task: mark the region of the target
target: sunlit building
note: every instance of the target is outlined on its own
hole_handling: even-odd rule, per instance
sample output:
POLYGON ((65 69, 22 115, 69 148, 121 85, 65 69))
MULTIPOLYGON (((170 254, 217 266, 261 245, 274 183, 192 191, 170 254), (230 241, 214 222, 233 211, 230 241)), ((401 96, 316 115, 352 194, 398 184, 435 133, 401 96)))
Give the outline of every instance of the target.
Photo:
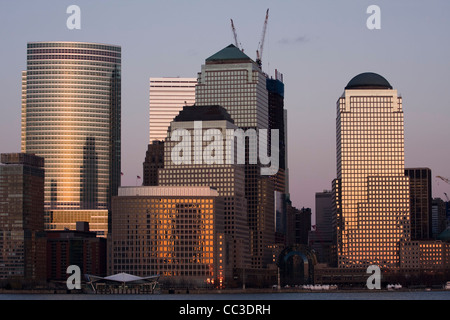
MULTIPOLYGON (((195 102, 196 106, 219 105, 225 108, 238 128, 245 130, 250 129, 269 129, 269 106, 267 84, 267 76, 256 62, 235 46, 231 44, 206 59, 198 75, 198 82, 196 88, 195 102)), ((251 249, 252 267, 256 269, 266 268, 273 260, 270 247, 275 241, 274 216, 275 212, 274 205, 274 183, 270 176, 261 175, 261 163, 251 164, 249 160, 253 157, 257 157, 257 148, 251 148, 247 145, 245 164, 245 196, 247 200, 247 217, 251 235, 250 245, 251 249)))
POLYGON ((195 86, 197 82, 197 78, 163 77, 161 78, 150 78, 149 103, 149 145, 155 140, 163 141, 167 135, 167 130, 172 120, 185 105, 193 105, 195 102, 195 86))
POLYGON ((119 46, 92 43, 70 42, 32 42, 27 44, 27 69, 22 74, 22 152, 32 153, 45 158, 45 197, 46 229, 75 229, 77 220, 89 222, 91 230, 102 236, 106 236, 108 229, 108 212, 112 195, 116 194, 120 184, 121 146, 121 50, 119 46))
POLYGON ((401 241, 410 240, 410 217, 409 178, 404 175, 404 133, 402 99, 384 77, 374 73, 363 73, 354 77, 347 85, 343 94, 337 101, 336 133, 337 137, 337 178, 333 185, 337 233, 337 246, 338 268, 364 268, 375 263, 382 268, 398 268, 400 263, 399 254, 401 241))
POLYGON ((227 256, 225 248, 227 244, 226 237, 223 232, 224 224, 223 203, 217 190, 207 187, 174 187, 145 186, 141 187, 120 187, 118 196, 113 198, 112 233, 108 239, 110 252, 109 273, 114 274, 124 272, 139 276, 160 275, 162 282, 170 283, 174 287, 178 286, 191 287, 223 286, 229 273, 226 267, 227 256))
POLYGON ((225 109, 220 106, 187 106, 175 117, 170 126, 164 146, 164 169, 159 169, 159 186, 180 186, 185 187, 196 186, 211 187, 216 189, 223 200, 224 209, 224 232, 229 236, 230 242, 228 257, 234 273, 238 275, 243 274, 243 270, 250 268, 250 232, 247 221, 247 201, 245 197, 245 176, 244 165, 238 163, 239 151, 235 150, 233 159, 227 162, 226 158, 231 155, 231 147, 236 148, 236 140, 227 145, 227 130, 233 131, 237 129, 232 119, 225 109), (187 148, 183 152, 185 157, 182 164, 174 162, 174 156, 178 155, 180 143, 186 143, 187 148), (187 141, 175 141, 174 132, 185 132, 191 140, 191 144, 187 141), (211 140, 215 143, 214 159, 207 159, 211 145, 211 140), (201 137, 200 144, 196 144, 196 137, 201 137), (191 154, 190 160, 186 155, 191 154))

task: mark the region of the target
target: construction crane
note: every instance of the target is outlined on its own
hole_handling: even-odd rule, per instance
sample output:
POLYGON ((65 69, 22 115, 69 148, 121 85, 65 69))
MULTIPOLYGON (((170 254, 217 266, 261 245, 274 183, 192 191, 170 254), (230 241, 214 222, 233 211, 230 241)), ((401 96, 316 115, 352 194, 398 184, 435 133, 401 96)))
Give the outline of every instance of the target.
POLYGON ((236 47, 243 51, 244 51, 242 47, 241 49, 241 44, 239 43, 236 30, 234 24, 233 19, 229 19, 231 20, 231 26, 234 38, 235 44, 236 47))
POLYGON ((440 176, 436 176, 436 178, 438 178, 449 184, 450 184, 450 179, 440 176))
MULTIPOLYGON (((436 176, 436 178, 438 178, 449 184, 450 184, 450 179, 440 176, 436 176)), ((444 194, 448 202, 450 202, 450 200, 447 194, 447 193, 444 192, 444 194)))
POLYGON ((264 43, 267 26, 269 14, 269 9, 267 9, 266 14, 265 20, 264 22, 263 29, 260 42, 259 42, 257 51, 256 52, 257 57, 256 60, 257 63, 261 68, 262 64, 262 58, 264 43))

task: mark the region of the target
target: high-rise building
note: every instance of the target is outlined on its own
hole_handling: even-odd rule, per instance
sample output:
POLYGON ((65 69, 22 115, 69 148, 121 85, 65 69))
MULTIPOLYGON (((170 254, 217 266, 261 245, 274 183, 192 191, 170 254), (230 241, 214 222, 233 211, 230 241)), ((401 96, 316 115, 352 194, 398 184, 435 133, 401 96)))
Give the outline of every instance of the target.
POLYGON ((109 272, 113 274, 122 272, 131 273, 138 276, 161 275, 161 281, 169 283, 173 286, 194 287, 214 286, 219 287, 223 286, 229 277, 226 252, 227 241, 223 231, 224 227, 223 203, 218 191, 208 187, 177 187, 144 186, 140 187, 120 187, 118 196, 113 198, 112 234, 108 239, 110 244, 109 248, 111 257, 109 263, 109 272))
POLYGON ((239 154, 239 150, 235 150, 231 160, 232 148, 236 149, 236 140, 228 142, 227 130, 234 132, 237 128, 227 111, 220 106, 187 106, 175 117, 170 126, 167 138, 164 144, 164 169, 159 169, 159 186, 202 186, 214 188, 218 191, 218 195, 223 198, 224 208, 224 233, 229 236, 230 242, 228 257, 234 273, 237 277, 250 267, 250 250, 249 241, 250 233, 247 221, 247 201, 245 197, 245 176, 244 165, 238 163, 238 158, 244 156, 239 154), (174 137, 176 132, 183 132, 189 140, 178 141, 174 137), (210 141, 214 141, 215 149, 213 155, 215 159, 208 159, 209 150, 212 146, 210 141), (184 143, 186 148, 180 151, 179 147, 184 143), (183 155, 183 159, 175 159, 179 154, 183 155), (226 159, 229 154, 231 159, 226 159))
POLYGON ((121 50, 119 46, 92 43, 70 42, 33 42, 27 44, 27 70, 22 73, 22 152, 32 153, 45 158, 45 199, 46 229, 75 229, 76 221, 84 221, 89 222, 91 230, 102 236, 106 236, 108 229, 108 212, 112 195, 116 194, 120 184, 121 150, 121 50))
POLYGON ((308 240, 310 246, 314 249, 317 254, 317 258, 320 263, 326 263, 331 265, 332 261, 331 256, 333 241, 332 207, 332 192, 327 190, 315 193, 315 226, 314 224, 308 240))
POLYGON ((410 202, 411 236, 411 240, 427 240, 431 239, 432 201, 432 187, 431 180, 432 182, 431 170, 428 168, 405 168, 405 175, 410 179, 410 202))
POLYGON ((158 170, 164 168, 164 141, 154 140, 148 146, 144 163, 143 164, 143 186, 158 186, 158 170))
POLYGON ((8 279, 12 278, 24 280, 41 281, 46 281, 46 240, 44 228, 44 159, 31 154, 16 153, 1 154, 0 177, 0 279, 8 279))
POLYGON ((150 78, 150 90, 149 99, 150 103, 149 112, 149 144, 151 144, 153 140, 158 140, 163 141, 167 135, 167 130, 172 120, 185 105, 193 105, 195 102, 195 87, 197 82, 197 78, 162 77, 164 78, 150 78))
MULTIPOLYGON (((267 85, 266 81, 267 77, 258 64, 232 44, 225 48, 207 58, 198 75, 195 104, 199 106, 212 105, 219 105, 225 108, 238 128, 245 130, 250 129, 269 129, 269 113, 267 85)), ((251 235, 250 245, 252 249, 251 255, 252 259, 252 267, 258 269, 264 268, 273 261, 271 247, 275 241, 274 218, 274 190, 273 181, 269 176, 261 175, 261 163, 254 164, 248 159, 257 158, 257 148, 250 148, 248 143, 246 147, 245 172, 245 196, 247 200, 247 217, 251 235)))
MULTIPOLYGON (((288 166, 287 147, 287 112, 284 108, 284 84, 282 81, 283 77, 276 69, 276 79, 271 78, 266 80, 266 84, 268 92, 269 120, 269 128, 272 129, 278 130, 279 142, 278 140, 279 150, 279 169, 277 173, 271 176, 271 177, 274 182, 274 186, 275 190, 284 194, 289 194, 288 166)), ((271 136, 269 138, 271 141, 271 136)))
POLYGON ((370 265, 375 264, 382 268, 398 267, 400 242, 410 240, 409 191, 409 178, 404 175, 404 133, 402 99, 384 77, 374 73, 363 73, 354 77, 346 86, 343 94, 337 101, 336 133, 337 137, 337 177, 333 187, 336 211, 338 268, 366 268, 370 265))

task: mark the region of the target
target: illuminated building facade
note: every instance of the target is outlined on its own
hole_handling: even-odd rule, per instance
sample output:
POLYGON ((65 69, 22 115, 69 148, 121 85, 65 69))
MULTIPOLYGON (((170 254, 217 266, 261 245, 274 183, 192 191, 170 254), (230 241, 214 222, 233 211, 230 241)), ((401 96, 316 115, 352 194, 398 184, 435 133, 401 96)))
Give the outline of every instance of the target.
POLYGON ((44 159, 35 155, 20 153, 1 154, 0 177, 0 279, 15 279, 41 281, 46 281, 46 245, 46 239, 44 231, 44 159))
MULTIPOLYGON (((266 80, 267 76, 261 69, 258 64, 232 44, 206 59, 198 75, 198 82, 196 88, 195 104, 199 106, 212 105, 219 105, 225 108, 238 128, 245 130, 250 129, 269 129, 269 110, 268 93, 266 80)), ((270 247, 275 243, 274 207, 274 183, 270 176, 264 176, 260 174, 261 164, 250 164, 249 159, 257 156, 257 148, 251 149, 247 146, 245 164, 245 197, 247 201, 247 219, 251 234, 250 246, 251 250, 252 267, 256 269, 264 268, 273 261, 270 247)))
POLYGON ((120 184, 121 144, 121 48, 117 46, 92 43, 70 42, 33 42, 27 44, 27 70, 22 73, 22 152, 32 153, 45 158, 45 197, 46 229, 75 229, 76 221, 84 221, 89 222, 91 229, 101 236, 106 236, 108 229, 108 211, 110 207, 111 196, 115 195, 120 184))
POLYGON ((364 268, 375 263, 382 268, 392 268, 399 267, 400 242, 410 240, 410 217, 409 178, 404 175, 404 136, 402 99, 386 80, 382 76, 372 73, 363 73, 356 76, 349 82, 337 103, 336 131, 337 135, 337 178, 333 185, 337 232, 337 246, 338 268, 364 268))
POLYGON ((193 105, 195 102, 195 87, 197 82, 197 78, 162 77, 164 78, 150 78, 150 89, 149 100, 150 104, 149 111, 149 142, 150 144, 155 140, 163 141, 167 135, 167 130, 172 120, 185 105, 193 105))
POLYGON ((170 281, 174 285, 185 285, 201 287, 209 285, 219 287, 223 285, 228 275, 226 265, 226 237, 223 232, 224 228, 223 202, 217 191, 208 187, 177 187, 145 186, 143 187, 120 187, 118 196, 113 198, 112 232, 108 240, 110 244, 110 258, 109 273, 114 274, 122 272, 130 273, 138 276, 161 275, 161 281, 170 281))
POLYGON ((159 186, 180 186, 184 187, 195 186, 211 187, 216 189, 224 204, 224 232, 229 236, 230 242, 228 257, 234 273, 242 274, 243 270, 251 267, 249 242, 250 232, 247 221, 247 201, 245 197, 245 176, 244 165, 237 163, 238 154, 235 150, 234 158, 228 164, 225 158, 231 154, 230 147, 236 147, 236 141, 227 146, 226 130, 237 130, 230 116, 225 109, 219 106, 186 106, 171 123, 167 138, 164 144, 164 169, 159 169, 159 186), (178 130, 185 130, 192 139, 190 145, 191 163, 174 163, 172 156, 181 142, 172 140, 173 133, 178 130), (215 150, 217 157, 215 163, 207 163, 205 155, 212 141, 224 151, 215 150), (202 136, 201 149, 195 150, 195 136, 202 136), (222 141, 216 140, 213 133, 220 133, 222 141), (195 162, 199 158, 203 161, 195 162))

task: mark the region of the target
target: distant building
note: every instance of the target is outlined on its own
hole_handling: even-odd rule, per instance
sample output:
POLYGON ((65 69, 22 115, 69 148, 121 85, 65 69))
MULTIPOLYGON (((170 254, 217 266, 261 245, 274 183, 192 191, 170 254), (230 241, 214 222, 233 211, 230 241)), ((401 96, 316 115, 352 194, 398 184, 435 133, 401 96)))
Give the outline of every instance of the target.
POLYGON ((324 191, 322 192, 317 192, 315 196, 315 211, 316 223, 312 227, 312 231, 310 232, 309 245, 315 250, 317 257, 319 263, 326 263, 330 265, 332 261, 331 253, 332 255, 333 235, 332 212, 332 191, 324 191))
POLYGON ((161 77, 159 78, 150 78, 149 109, 149 145, 155 140, 163 141, 167 135, 167 130, 172 120, 184 106, 195 104, 195 87, 197 82, 197 78, 161 77))
POLYGON ((148 146, 144 163, 143 164, 143 186, 158 186, 158 170, 164 168, 164 141, 154 140, 148 146))
POLYGON ((46 254, 44 226, 44 158, 30 154, 18 153, 5 153, 1 155, 0 176, 0 279, 15 279, 35 281, 46 281, 46 265, 45 260, 46 254))
POLYGON ((432 181, 431 170, 428 168, 405 168, 405 174, 410 180, 410 210, 411 214, 410 218, 411 222, 411 240, 428 240, 432 238, 432 181))
POLYGON ((108 268, 110 274, 124 272, 143 277, 154 275, 161 275, 161 282, 169 283, 173 286, 192 287, 204 287, 208 286, 223 287, 230 275, 227 263, 229 259, 226 255, 228 242, 224 233, 224 223, 223 202, 217 190, 206 187, 177 187, 144 187, 119 187, 119 195, 113 198, 112 234, 108 239, 110 259, 108 268))
POLYGON ((53 230, 47 231, 47 279, 50 281, 64 281, 68 278, 67 269, 70 265, 75 265, 79 267, 82 274, 88 274, 100 276, 105 276, 107 269, 106 261, 107 247, 106 239, 102 237, 97 237, 95 232, 90 232, 88 222, 76 222, 76 230, 53 230))
POLYGON ((432 200, 431 223, 431 237, 434 239, 447 228, 447 210, 448 202, 444 202, 441 198, 435 198, 432 200))

